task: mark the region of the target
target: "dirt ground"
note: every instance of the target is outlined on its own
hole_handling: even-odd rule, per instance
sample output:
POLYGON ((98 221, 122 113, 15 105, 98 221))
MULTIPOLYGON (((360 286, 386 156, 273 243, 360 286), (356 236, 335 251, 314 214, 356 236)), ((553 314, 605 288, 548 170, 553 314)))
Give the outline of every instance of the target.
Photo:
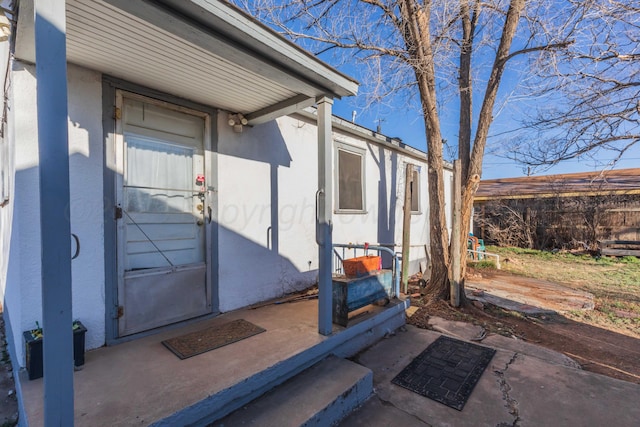
MULTIPOLYGON (((471 301, 461 309, 455 309, 445 302, 440 302, 424 306, 418 293, 413 293, 412 304, 421 308, 409 318, 408 323, 430 330, 429 319, 431 315, 451 320, 464 321, 483 326, 488 334, 499 334, 543 346, 565 354, 580 364, 583 369, 623 380, 640 384, 640 340, 632 336, 572 320, 560 314, 527 314, 503 309, 488 303, 474 305, 471 301)), ((526 286, 533 279, 517 276, 509 277, 516 286, 526 286)))

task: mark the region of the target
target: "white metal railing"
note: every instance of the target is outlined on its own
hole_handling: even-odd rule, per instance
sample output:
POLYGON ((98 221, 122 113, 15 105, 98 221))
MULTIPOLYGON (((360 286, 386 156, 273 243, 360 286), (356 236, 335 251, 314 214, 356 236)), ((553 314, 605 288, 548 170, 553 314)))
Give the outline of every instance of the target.
POLYGON ((500 260, 500 256, 497 254, 495 254, 483 251, 480 251, 468 249, 467 251, 471 256, 471 261, 475 262, 482 261, 481 257, 492 257, 496 259, 496 267, 497 269, 501 269, 500 260), (473 254, 477 254, 479 256, 475 257, 474 258, 473 254))
POLYGON ((386 247, 381 245, 371 245, 367 244, 363 245, 353 244, 333 244, 334 264, 334 274, 342 274, 343 270, 342 263, 346 257, 346 250, 354 250, 354 258, 358 249, 363 250, 365 256, 370 251, 375 251, 380 254, 385 253, 389 254, 392 258, 393 262, 392 266, 393 282, 393 291, 396 298, 400 296, 400 281, 401 255, 386 247), (338 251, 337 249, 342 249, 342 256, 338 251))

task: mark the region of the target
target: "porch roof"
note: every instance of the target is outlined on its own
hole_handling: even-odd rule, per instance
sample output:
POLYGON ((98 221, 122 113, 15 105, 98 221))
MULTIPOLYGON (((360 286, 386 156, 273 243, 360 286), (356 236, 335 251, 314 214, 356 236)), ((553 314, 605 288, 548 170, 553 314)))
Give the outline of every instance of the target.
MULTIPOLYGON (((119 78, 164 92, 235 113, 242 113, 252 125, 262 123, 311 105, 321 96, 333 98, 356 95, 358 86, 357 82, 326 64, 227 2, 216 0, 165 0, 141 1, 119 0, 66 0, 67 29, 67 61, 119 78)), ((33 0, 21 0, 16 48, 16 58, 31 62, 35 61, 33 37, 33 0)))

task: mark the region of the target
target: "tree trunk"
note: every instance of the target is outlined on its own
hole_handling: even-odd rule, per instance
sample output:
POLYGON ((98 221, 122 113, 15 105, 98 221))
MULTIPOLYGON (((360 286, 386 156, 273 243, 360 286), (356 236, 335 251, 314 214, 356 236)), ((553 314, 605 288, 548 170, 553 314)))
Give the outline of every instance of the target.
MULTIPOLYGON (((466 188, 462 188, 461 225, 462 229, 460 234, 461 254, 462 259, 466 261, 467 257, 467 244, 469 229, 473 211, 473 197, 480 181, 480 176, 477 174, 469 177, 466 184, 466 188), (471 195, 470 201, 466 196, 471 195)), ((460 287, 461 303, 463 306, 466 302, 464 289, 466 266, 466 262, 461 262, 461 278, 460 287)))
MULTIPOLYGON (((475 0, 472 13, 469 7, 469 0, 463 0, 461 4, 462 41, 460 53, 459 84, 460 108, 458 155, 461 165, 461 184, 460 188, 464 189, 464 185, 468 182, 470 173, 472 120, 472 102, 473 98, 472 87, 471 64, 474 37, 478 14, 479 3, 475 0)), ((461 205, 459 225, 461 229, 459 235, 459 255, 461 262, 457 266, 460 270, 456 275, 460 277, 458 285, 459 299, 459 304, 463 306, 466 302, 464 290, 464 280, 466 268, 469 213, 465 213, 464 206, 461 205)))
MULTIPOLYGON (((404 0, 400 5, 403 21, 403 35, 416 77, 425 123, 427 142, 428 184, 430 204, 429 216, 430 222, 431 273, 426 295, 428 299, 449 299, 450 294, 449 281, 451 277, 449 250, 449 235, 446 225, 444 205, 443 148, 436 99, 434 58, 430 35, 430 2, 421 5, 411 0, 404 0)), ((473 211, 473 198, 479 184, 483 157, 497 92, 520 16, 525 4, 525 0, 512 0, 507 13, 499 46, 488 82, 478 120, 478 127, 470 155, 463 153, 463 165, 468 158, 468 167, 461 173, 464 177, 462 188, 461 223, 466 231, 473 211)), ((467 1, 460 7, 463 15, 463 32, 468 50, 464 48, 461 57, 461 80, 460 84, 461 96, 461 132, 466 130, 460 141, 465 151, 469 145, 463 140, 470 137, 471 99, 472 101, 470 70, 473 33, 476 18, 477 2, 471 17, 467 1)), ((461 234, 461 256, 466 257, 467 231, 461 234)), ((461 263, 461 274, 460 293, 464 295, 464 273, 466 269, 466 263, 461 263)))
MULTIPOLYGON (((444 211, 444 189, 442 144, 438 144, 441 150, 430 149, 427 156, 428 170, 428 185, 430 204, 429 216, 430 226, 431 274, 426 291, 427 299, 448 299, 450 294, 449 281, 449 254, 448 233, 444 211)), ((431 138, 439 137, 439 132, 432 132, 431 138)))
POLYGON ((474 2, 473 17, 469 8, 469 0, 462 0, 460 8, 462 31, 462 38, 460 52, 459 81, 460 112, 458 146, 458 157, 461 163, 461 177, 463 183, 468 179, 471 150, 472 116, 472 86, 471 63, 473 48, 473 42, 478 13, 478 1, 474 2))
POLYGON ((431 273, 427 288, 427 298, 448 299, 449 295, 449 246, 444 209, 443 148, 437 106, 433 49, 430 36, 430 3, 426 2, 423 6, 412 0, 405 0, 400 4, 403 21, 403 35, 411 60, 412 67, 415 73, 418 86, 425 124, 427 140, 427 152, 430 231, 431 267, 431 273))
MULTIPOLYGON (((508 9, 499 46, 488 82, 478 121, 478 128, 474 140, 466 179, 463 185, 462 194, 462 210, 461 214, 463 227, 469 227, 473 210, 473 199, 478 187, 481 178, 482 164, 487 137, 493 118, 493 111, 498 89, 521 13, 525 5, 525 0, 512 0, 508 9)), ((464 295, 464 274, 466 270, 466 263, 461 263, 461 294, 464 295)), ((466 257, 466 247, 467 233, 462 233, 461 239, 465 244, 461 247, 462 255, 466 257)))

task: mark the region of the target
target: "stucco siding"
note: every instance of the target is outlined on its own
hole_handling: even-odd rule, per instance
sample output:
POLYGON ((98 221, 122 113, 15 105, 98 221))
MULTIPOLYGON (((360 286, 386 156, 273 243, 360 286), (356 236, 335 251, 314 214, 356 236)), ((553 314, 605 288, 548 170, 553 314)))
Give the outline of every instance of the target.
POLYGON ((105 344, 104 254, 103 177, 104 148, 102 120, 102 89, 101 74, 69 64, 68 69, 69 123, 71 231, 79 237, 81 245, 80 255, 72 261, 73 305, 73 317, 81 320, 88 329, 86 346, 88 350, 105 344))
MULTIPOLYGON (((102 202, 102 177, 103 151, 101 113, 101 85, 100 74, 71 65, 68 70, 69 110, 70 185, 71 205, 68 210, 71 220, 71 231, 79 237, 81 244, 80 256, 72 262, 73 300, 73 317, 81 320, 89 329, 86 344, 87 350, 104 345, 104 258, 102 202)), ((41 222, 40 218, 36 91, 35 71, 33 66, 14 62, 12 74, 12 90, 14 94, 11 115, 11 143, 15 151, 15 167, 12 226, 7 230, 3 229, 2 234, 11 233, 11 246, 9 254, 5 299, 11 320, 14 343, 22 343, 21 332, 35 327, 36 321, 42 324, 41 279, 41 222)), ((16 351, 20 364, 24 363, 23 347, 17 345, 16 351)))
MULTIPOLYGON (((219 253, 220 274, 219 281, 220 311, 227 311, 307 287, 317 280, 318 257, 315 239, 315 193, 317 189, 317 128, 314 121, 297 116, 286 117, 236 133, 227 125, 225 115, 221 114, 219 121, 218 217, 220 230, 219 253)), ((411 163, 420 169, 420 212, 412 215, 410 266, 411 273, 417 272, 425 258, 424 245, 429 239, 426 162, 394 151, 353 135, 334 131, 334 151, 339 144, 360 148, 365 153, 365 213, 333 213, 333 243, 368 243, 396 244, 399 252, 402 241, 402 212, 406 164, 411 163)), ((335 209, 335 190, 333 201, 335 209)))
MULTIPOLYGON (((211 172, 216 178, 217 204, 213 210, 218 229, 218 245, 213 250, 218 259, 217 287, 220 312, 228 311, 306 288, 318 280, 318 251, 315 239, 315 195, 317 188, 317 127, 314 120, 298 115, 289 116, 235 133, 227 123, 227 112, 219 112, 217 127, 217 170, 211 172)), ((103 167, 113 164, 113 159, 105 159, 102 123, 102 74, 69 64, 69 133, 71 204, 70 209, 71 231, 79 237, 81 244, 80 256, 72 262, 73 284, 73 315, 88 326, 87 350, 105 344, 105 243, 103 210, 113 208, 105 205, 103 193, 103 167)), ((15 343, 21 342, 20 333, 41 321, 40 230, 35 80, 33 67, 16 62, 12 75, 14 92, 21 95, 13 98, 10 138, 15 147, 15 188, 13 200, 14 212, 10 238, 4 228, 2 238, 11 240, 4 301, 9 308, 15 343)), ((359 148, 365 157, 365 213, 333 212, 333 243, 379 243, 394 246, 399 252, 402 241, 402 214, 406 164, 412 163, 420 172, 420 210, 411 216, 410 272, 417 272, 425 258, 424 244, 429 243, 428 202, 426 162, 422 159, 374 142, 351 132, 334 130, 334 152, 339 144, 359 148)), ((23 360, 22 348, 18 347, 18 357, 23 360)), ((334 207, 336 176, 334 172, 334 207)))
POLYGON ((222 113, 219 124, 218 160, 219 280, 220 310, 224 312, 306 287, 315 282, 317 275, 317 251, 315 243, 314 206, 313 202, 317 180, 314 141, 299 139, 293 130, 273 122, 246 129, 242 134, 234 133, 226 123, 226 116, 222 113))
POLYGON ((9 253, 9 267, 10 274, 7 279, 5 299, 11 321, 13 341, 16 345, 16 353, 19 363, 23 366, 24 360, 21 331, 35 327, 35 321, 41 322, 41 311, 40 216, 38 168, 37 125, 36 110, 35 67, 14 62, 12 73, 12 91, 14 95, 12 105, 12 144, 15 151, 15 168, 13 200, 13 208, 11 249, 9 253))
MULTIPOLYGON (((7 290, 7 284, 11 277, 15 276, 20 264, 14 264, 10 270, 9 261, 12 244, 17 248, 18 230, 12 228, 14 201, 14 187, 15 162, 14 147, 12 143, 14 130, 13 121, 12 88, 3 80, 2 90, 3 100, 8 103, 5 110, 7 114, 5 118, 7 123, 4 127, 4 131, 0 136, 0 171, 2 175, 0 181, 0 204, 3 204, 0 208, 0 304, 6 317, 9 305, 19 314, 19 289, 7 290)), ((7 68, 11 66, 10 59, 9 42, 1 42, 0 47, 0 76, 6 76, 7 68)))

